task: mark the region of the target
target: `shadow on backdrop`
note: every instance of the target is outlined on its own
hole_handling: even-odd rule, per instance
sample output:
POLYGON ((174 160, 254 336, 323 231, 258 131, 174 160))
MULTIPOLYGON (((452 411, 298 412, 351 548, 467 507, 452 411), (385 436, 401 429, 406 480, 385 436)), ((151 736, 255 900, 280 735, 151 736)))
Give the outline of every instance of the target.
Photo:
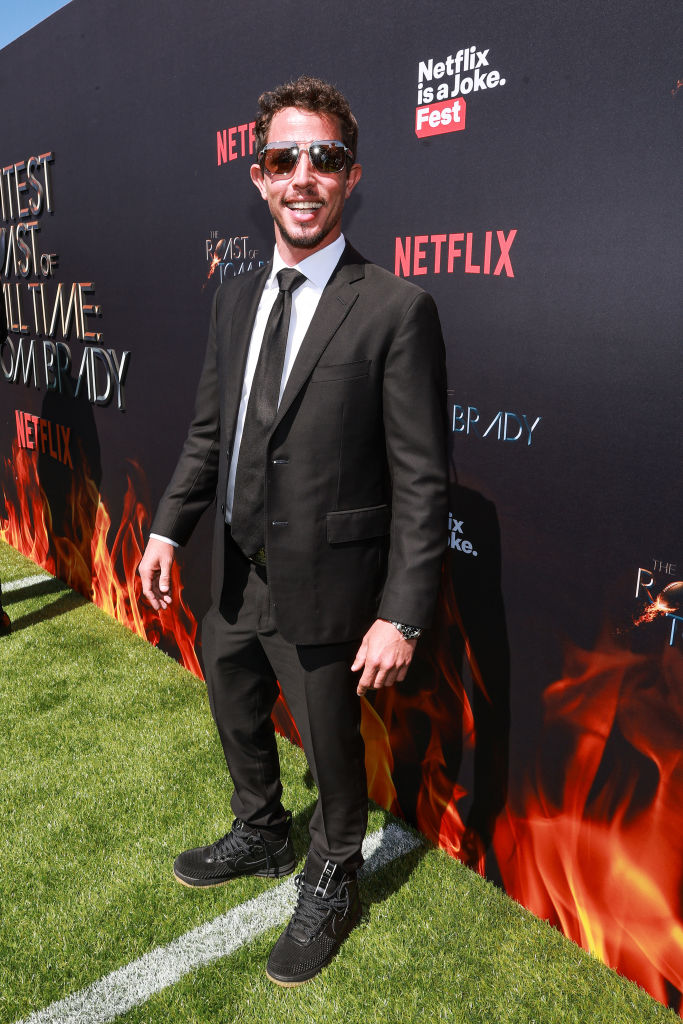
POLYGON ((49 555, 54 559, 55 575, 87 598, 92 595, 92 544, 95 528, 102 474, 100 447, 92 406, 83 394, 75 396, 76 381, 72 376, 62 373, 63 392, 47 390, 42 405, 40 417, 51 425, 51 442, 38 450, 38 476, 43 494, 49 543, 49 555), (56 440, 58 433, 61 442, 58 447, 56 440))
POLYGON ((480 494, 451 480, 450 487, 449 547, 444 561, 437 615, 433 628, 421 639, 406 679, 392 689, 374 692, 373 705, 388 731, 394 763, 392 773, 401 813, 430 838, 465 863, 498 880, 494 857, 488 854, 497 817, 507 798, 510 715, 510 669, 507 630, 501 587, 501 551, 499 526, 495 506, 480 494))

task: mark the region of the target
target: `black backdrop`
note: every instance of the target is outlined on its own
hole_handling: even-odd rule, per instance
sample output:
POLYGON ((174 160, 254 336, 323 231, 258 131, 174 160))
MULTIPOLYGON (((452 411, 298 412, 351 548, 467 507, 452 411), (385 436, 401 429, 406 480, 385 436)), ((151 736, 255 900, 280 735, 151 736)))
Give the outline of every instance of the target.
POLYGON ((266 5, 76 0, 2 51, 3 282, 9 331, 2 345, 0 443, 9 520, 0 534, 193 666, 191 619, 205 612, 209 523, 198 531, 182 558, 188 617, 157 627, 131 590, 145 523, 174 466, 192 407, 211 297, 222 275, 249 271, 270 256, 273 229, 249 178, 249 125, 259 92, 304 71, 335 81, 358 116, 364 180, 347 207, 346 233, 367 257, 416 281, 436 296, 448 349, 453 483, 441 620, 403 690, 367 706, 364 723, 376 771, 375 793, 455 854, 503 883, 511 894, 678 1009, 683 981, 674 929, 680 922, 682 560, 680 553, 680 185, 683 57, 679 3, 661 0, 652 10, 633 2, 594 4, 401 2, 266 5), (47 386, 42 352, 46 339, 69 346, 76 379, 85 349, 95 346, 115 353, 95 358, 98 394, 125 351, 123 394, 89 402, 85 378, 76 397, 47 386), (17 226, 31 221, 15 208, 39 197, 22 169, 12 166, 47 153, 51 207, 33 215, 37 253, 59 257, 52 274, 14 266, 17 226), (102 336, 86 340, 34 320, 30 285, 42 282, 49 315, 60 283, 87 282, 85 329, 102 336), (460 68, 461 130, 417 137, 418 88, 444 86, 451 103, 460 68), (73 468, 56 448, 68 428, 73 468), (112 601, 103 573, 112 572, 123 594, 112 601), (216 248, 223 259, 209 277, 216 248))

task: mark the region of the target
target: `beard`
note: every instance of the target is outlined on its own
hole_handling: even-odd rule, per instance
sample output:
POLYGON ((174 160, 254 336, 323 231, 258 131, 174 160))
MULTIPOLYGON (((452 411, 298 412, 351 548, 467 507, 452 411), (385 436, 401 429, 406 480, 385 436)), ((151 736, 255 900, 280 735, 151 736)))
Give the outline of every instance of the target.
POLYGON ((280 232, 283 239, 291 248, 313 249, 320 244, 329 232, 329 227, 319 229, 315 234, 294 236, 285 229, 282 224, 278 224, 280 232))
POLYGON ((338 224, 341 218, 341 212, 335 221, 323 224, 313 234, 308 234, 303 226, 300 230, 300 233, 294 234, 288 230, 280 217, 275 217, 278 228, 282 238, 288 246, 307 250, 316 248, 338 224))

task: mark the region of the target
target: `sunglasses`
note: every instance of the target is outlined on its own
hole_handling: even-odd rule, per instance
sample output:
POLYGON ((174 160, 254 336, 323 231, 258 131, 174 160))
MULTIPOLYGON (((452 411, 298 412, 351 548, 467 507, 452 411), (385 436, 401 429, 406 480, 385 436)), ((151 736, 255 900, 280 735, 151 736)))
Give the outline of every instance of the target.
POLYGON ((310 163, 315 170, 322 173, 338 173, 342 171, 347 160, 353 162, 353 153, 340 141, 324 140, 311 142, 307 145, 287 141, 269 143, 259 152, 257 158, 262 170, 272 176, 288 176, 294 172, 303 151, 307 152, 310 163))

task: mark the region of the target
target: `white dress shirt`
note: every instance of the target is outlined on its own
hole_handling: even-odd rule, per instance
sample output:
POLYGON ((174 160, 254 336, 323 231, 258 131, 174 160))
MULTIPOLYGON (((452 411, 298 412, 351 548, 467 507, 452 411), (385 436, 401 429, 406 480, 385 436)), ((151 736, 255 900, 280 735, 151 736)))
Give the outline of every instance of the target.
MULTIPOLYGON (((324 290, 342 254, 345 244, 344 236, 340 235, 334 242, 298 263, 294 269, 306 276, 306 281, 293 291, 290 321, 278 402, 281 398, 295 360, 324 290)), ((288 266, 284 261, 275 246, 272 267, 260 300, 253 326, 245 370, 235 432, 234 444, 227 486, 226 507, 226 523, 231 521, 237 465, 251 387, 257 364, 268 318, 279 291, 277 273, 288 266)))
MULTIPOLYGON (((297 264, 295 268, 307 278, 293 293, 289 328, 279 395, 280 400, 295 360, 324 290, 344 250, 345 239, 343 234, 334 241, 297 264)), ((231 521, 237 465, 250 391, 269 314, 279 291, 277 273, 287 266, 275 246, 271 270, 264 287, 255 318, 250 341, 242 388, 227 488, 225 522, 231 521)), ((150 534, 162 540, 177 545, 168 538, 150 534)))

